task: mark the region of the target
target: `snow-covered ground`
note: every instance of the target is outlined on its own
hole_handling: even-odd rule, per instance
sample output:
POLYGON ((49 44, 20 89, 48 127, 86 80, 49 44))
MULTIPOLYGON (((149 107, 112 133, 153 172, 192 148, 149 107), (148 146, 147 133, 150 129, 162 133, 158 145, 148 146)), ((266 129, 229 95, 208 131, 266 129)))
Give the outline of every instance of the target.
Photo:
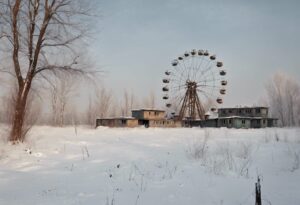
MULTIPOLYGON (((294 205, 300 205, 300 129, 260 129, 254 130, 182 128, 170 129, 146 128, 123 129, 99 128, 95 130, 86 128, 57 128, 41 126, 33 129, 26 143, 18 145, 9 145, 4 140, 0 140, 0 204, 32 205, 55 204, 65 204, 130 205, 221 205, 249 205, 254 205, 254 184, 259 176, 261 177, 263 204, 281 205, 285 204, 294 205)), ((0 128, 2 134, 4 128, 0 128)))

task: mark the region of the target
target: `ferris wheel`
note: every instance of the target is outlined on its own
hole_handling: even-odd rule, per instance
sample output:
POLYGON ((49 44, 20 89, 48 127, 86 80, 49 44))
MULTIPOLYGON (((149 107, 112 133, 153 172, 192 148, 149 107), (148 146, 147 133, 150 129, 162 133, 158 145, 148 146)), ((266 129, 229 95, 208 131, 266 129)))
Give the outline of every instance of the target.
POLYGON ((226 93, 226 87, 227 83, 226 76, 226 70, 223 69, 223 62, 217 60, 216 56, 211 54, 206 50, 198 50, 194 49, 185 53, 171 62, 172 69, 165 71, 165 75, 162 81, 163 83, 163 98, 166 102, 166 107, 170 110, 177 112, 177 117, 180 119, 201 119, 201 120, 205 119, 205 114, 208 109, 214 112, 216 111, 215 105, 223 103, 223 97, 226 93))

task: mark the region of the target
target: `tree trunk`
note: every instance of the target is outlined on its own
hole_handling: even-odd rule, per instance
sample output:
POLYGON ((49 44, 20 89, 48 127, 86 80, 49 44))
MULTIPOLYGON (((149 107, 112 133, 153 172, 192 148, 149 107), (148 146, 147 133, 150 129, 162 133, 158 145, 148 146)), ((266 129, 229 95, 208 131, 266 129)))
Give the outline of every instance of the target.
POLYGON ((13 115, 12 127, 9 140, 13 142, 19 142, 17 141, 23 142, 24 140, 24 128, 23 130, 25 120, 26 110, 26 104, 28 95, 30 88, 30 83, 25 83, 25 85, 23 86, 19 86, 19 88, 16 99, 14 117, 13 115))

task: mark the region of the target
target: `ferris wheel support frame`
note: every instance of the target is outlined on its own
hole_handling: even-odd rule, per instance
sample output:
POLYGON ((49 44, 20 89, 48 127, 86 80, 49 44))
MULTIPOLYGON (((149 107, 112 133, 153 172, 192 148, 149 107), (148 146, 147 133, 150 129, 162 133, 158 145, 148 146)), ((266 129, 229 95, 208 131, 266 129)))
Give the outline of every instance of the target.
POLYGON ((205 118, 205 110, 198 96, 197 91, 197 83, 195 82, 187 82, 186 84, 187 88, 183 102, 179 114, 179 119, 181 120, 183 119, 186 112, 187 111, 188 111, 190 118, 188 119, 192 120, 196 120, 198 116, 201 120, 204 120, 205 118))

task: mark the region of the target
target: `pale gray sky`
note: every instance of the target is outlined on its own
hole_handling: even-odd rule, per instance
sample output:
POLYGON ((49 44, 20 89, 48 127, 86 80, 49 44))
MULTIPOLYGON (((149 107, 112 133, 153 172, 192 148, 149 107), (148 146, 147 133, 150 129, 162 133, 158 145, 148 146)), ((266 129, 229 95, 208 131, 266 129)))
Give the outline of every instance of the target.
POLYGON ((99 31, 94 42, 90 48, 94 59, 107 73, 104 79, 105 84, 117 94, 122 93, 125 88, 143 97, 152 91, 156 93, 160 101, 163 72, 171 67, 170 62, 184 51, 194 49, 206 49, 215 54, 223 61, 228 73, 228 93, 225 97, 225 106, 250 105, 257 102, 264 92, 264 86, 267 80, 277 71, 283 71, 300 81, 300 61, 298 56, 300 52, 300 11, 300 1, 289 0, 285 1, 271 0, 267 1, 261 0, 244 1, 186 0, 107 0, 100 2, 101 16, 96 26, 99 31))

